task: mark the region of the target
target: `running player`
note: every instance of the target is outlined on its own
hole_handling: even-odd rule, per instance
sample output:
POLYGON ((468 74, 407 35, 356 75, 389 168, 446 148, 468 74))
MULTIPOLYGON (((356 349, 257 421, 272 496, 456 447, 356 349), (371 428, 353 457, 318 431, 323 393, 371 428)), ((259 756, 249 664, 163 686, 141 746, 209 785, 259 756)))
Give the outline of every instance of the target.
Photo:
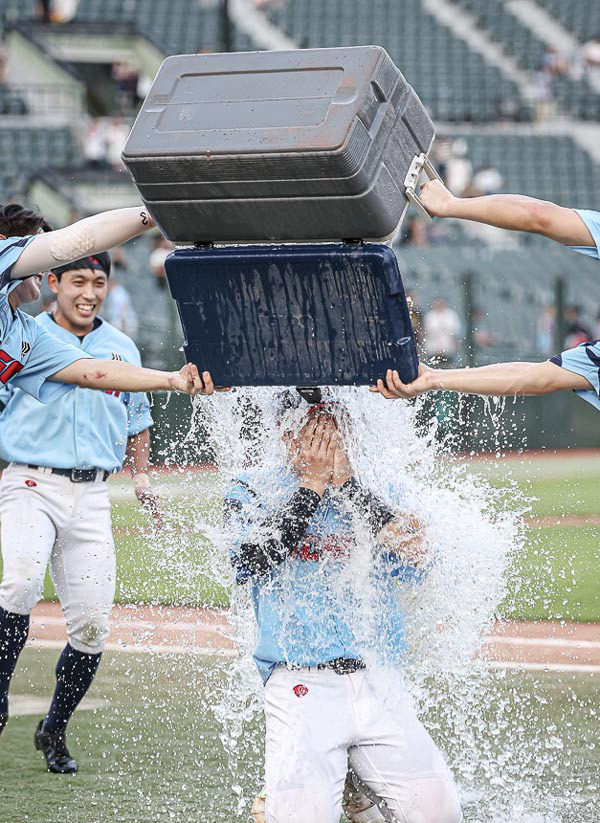
MULTIPOLYGON (((380 380, 371 390, 381 392, 386 398, 411 397, 428 391, 444 389, 467 393, 502 396, 539 395, 571 389, 600 410, 600 341, 588 341, 554 356, 545 362, 518 362, 495 364, 478 368, 437 370, 420 365, 418 378, 409 385, 403 384, 396 371, 388 370, 385 381, 380 380)), ((538 233, 567 246, 577 252, 600 260, 600 212, 564 208, 553 203, 519 195, 492 195, 470 198, 455 197, 439 180, 424 183, 420 191, 422 202, 433 216, 462 218, 485 223, 506 229, 538 233)))
MULTIPOLYGON (((0 394, 4 408, 0 417, 0 457, 9 463, 0 480, 0 515, 3 573, 0 589, 0 730, 7 724, 9 681, 28 634, 30 612, 41 595, 47 563, 66 618, 69 640, 56 666, 57 685, 47 717, 38 725, 34 745, 44 753, 48 770, 55 773, 73 773, 78 769, 67 748, 65 734, 68 721, 94 679, 108 633, 108 619, 115 588, 115 558, 106 478, 121 468, 126 452, 131 458, 136 494, 160 522, 158 500, 151 490, 147 474, 152 420, 146 395, 76 389, 47 406, 9 383, 0 394)), ((36 316, 36 323, 62 340, 98 358, 140 364, 140 355, 133 341, 97 316, 107 292, 111 258, 104 252, 53 270, 47 280, 57 299, 53 313, 36 316)))
MULTIPOLYGON (((286 427, 283 412, 279 415, 283 437, 289 447, 289 465, 276 470, 259 467, 241 476, 226 495, 226 516, 233 540, 232 560, 238 583, 251 585, 258 632, 254 658, 265 685, 266 742, 265 761, 266 788, 265 813, 267 823, 339 823, 348 762, 359 780, 378 798, 382 813, 368 800, 352 819, 359 821, 391 819, 417 823, 458 823, 461 817, 456 787, 442 757, 403 693, 384 701, 374 684, 374 674, 364 661, 352 626, 360 604, 340 600, 340 590, 347 590, 347 560, 355 549, 357 533, 369 531, 376 547, 371 574, 381 600, 374 616, 374 646, 382 662, 401 667, 404 653, 403 619, 395 582, 422 577, 428 562, 418 519, 409 511, 392 510, 360 483, 353 473, 337 424, 342 410, 336 405, 322 404, 310 408, 299 430, 286 427)), ((262 804, 260 797, 254 805, 255 819, 260 820, 262 804)), ((284 407, 295 403, 290 391, 283 396, 284 407)))
POLYGON ((12 383, 43 402, 48 402, 59 397, 74 386, 120 391, 175 390, 191 394, 212 393, 214 389, 210 375, 205 372, 201 378, 195 365, 187 364, 179 372, 171 373, 148 369, 132 364, 111 360, 90 363, 89 356, 80 349, 58 339, 18 308, 22 304, 39 298, 40 273, 87 255, 93 255, 126 241, 152 227, 153 223, 146 210, 135 208, 114 210, 83 219, 63 229, 51 231, 42 216, 17 204, 0 206, 0 384, 12 383))

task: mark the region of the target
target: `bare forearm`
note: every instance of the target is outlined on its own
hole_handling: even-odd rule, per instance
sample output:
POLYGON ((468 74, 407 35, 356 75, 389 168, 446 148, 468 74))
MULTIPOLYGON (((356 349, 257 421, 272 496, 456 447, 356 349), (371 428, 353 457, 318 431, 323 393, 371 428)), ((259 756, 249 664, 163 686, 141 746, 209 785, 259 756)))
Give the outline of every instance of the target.
POLYGON ((540 363, 519 362, 496 364, 471 369, 429 370, 419 380, 423 380, 427 390, 445 389, 465 393, 495 396, 541 395, 561 390, 590 388, 590 384, 584 377, 568 371, 550 362, 540 363))
POLYGON ((142 206, 109 211, 88 217, 62 229, 38 235, 23 252, 11 271, 11 278, 21 278, 62 265, 82 257, 99 253, 129 240, 155 225, 147 212, 142 206))
POLYGON ((484 223, 504 229, 538 233, 565 245, 586 246, 594 245, 593 239, 583 220, 575 210, 563 207, 551 202, 516 194, 501 194, 467 198, 454 196, 439 180, 432 180, 422 186, 420 192, 422 203, 432 216, 466 219, 484 223))
POLYGON ((150 451, 150 436, 149 429, 146 429, 141 432, 129 438, 127 446, 127 461, 131 466, 131 470, 132 476, 137 483, 141 474, 143 476, 147 475, 149 463, 150 451))
POLYGON ((92 389, 133 392, 141 392, 172 388, 173 373, 150 369, 119 361, 106 361, 89 358, 76 361, 53 375, 50 379, 56 381, 92 389))

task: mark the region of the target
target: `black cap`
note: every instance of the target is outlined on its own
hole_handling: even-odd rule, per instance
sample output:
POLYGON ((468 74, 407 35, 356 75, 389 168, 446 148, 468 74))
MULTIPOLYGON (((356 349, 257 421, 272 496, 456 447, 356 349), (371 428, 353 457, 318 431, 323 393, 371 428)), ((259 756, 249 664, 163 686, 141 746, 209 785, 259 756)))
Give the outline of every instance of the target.
POLYGON ((108 252, 102 252, 96 255, 91 255, 77 260, 62 266, 51 269, 54 274, 59 276, 66 272, 83 269, 89 269, 102 271, 106 274, 107 278, 110 276, 111 266, 111 260, 108 252))

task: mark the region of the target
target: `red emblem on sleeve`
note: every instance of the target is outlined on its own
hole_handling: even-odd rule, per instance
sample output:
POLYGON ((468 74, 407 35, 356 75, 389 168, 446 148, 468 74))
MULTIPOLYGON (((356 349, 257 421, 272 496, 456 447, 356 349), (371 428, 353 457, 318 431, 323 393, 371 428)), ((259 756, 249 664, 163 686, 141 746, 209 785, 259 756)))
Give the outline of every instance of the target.
POLYGON ((18 361, 13 358, 3 350, 0 350, 0 382, 5 384, 17 373, 23 368, 23 365, 18 361))
POLYGON ((308 688, 304 685, 303 684, 299 684, 295 686, 294 685, 293 690, 295 694, 298 698, 304 697, 308 692, 308 688))
POLYGON ((36 481, 30 479, 26 479, 25 481, 25 485, 31 488, 36 487, 37 485, 36 481))

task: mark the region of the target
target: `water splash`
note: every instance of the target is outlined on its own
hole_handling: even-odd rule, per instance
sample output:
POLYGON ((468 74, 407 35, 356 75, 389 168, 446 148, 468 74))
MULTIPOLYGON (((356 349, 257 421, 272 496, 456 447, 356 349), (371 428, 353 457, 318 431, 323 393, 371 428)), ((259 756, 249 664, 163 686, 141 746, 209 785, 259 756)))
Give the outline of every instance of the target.
MULTIPOLYGON (((409 693, 430 733, 445 753, 461 789, 466 823, 587 823, 597 781, 592 774, 582 782, 565 780, 565 772, 578 757, 580 764, 586 757, 564 742, 561 726, 556 724, 557 710, 563 719, 592 715, 580 706, 589 699, 586 693, 562 707, 563 693, 577 693, 577 684, 556 686, 556 679, 491 670, 479 657, 483 635, 492 626, 509 587, 518 599, 519 581, 514 579, 514 561, 524 547, 523 517, 530 505, 514 483, 504 482, 499 488, 471 471, 470 460, 457 460, 449 454, 456 442, 451 413, 464 423, 468 418, 468 403, 455 402, 441 423, 424 401, 414 404, 386 402, 360 388, 329 389, 329 399, 341 400, 349 411, 344 440, 357 476, 390 505, 399 504, 416 512, 425 525, 435 561, 426 580, 418 586, 404 586, 397 590, 405 611, 410 655, 401 670, 381 669, 381 690, 403 688, 409 693)), ((202 574, 217 584, 230 599, 230 635, 241 653, 228 667, 225 680, 215 680, 213 696, 239 819, 245 819, 251 800, 247 792, 261 787, 262 737, 262 686, 251 659, 254 637, 254 622, 248 589, 234 585, 228 557, 232 535, 224 526, 216 509, 194 519, 190 547, 199 533, 203 535, 202 574)), ((197 426, 209 431, 220 470, 211 488, 217 502, 238 473, 258 464, 276 494, 276 468, 286 462, 287 451, 281 437, 282 429, 298 426, 304 408, 289 410, 281 427, 275 417, 277 389, 255 387, 202 399, 197 405, 190 440, 197 426)), ((371 667, 378 665, 371 652, 380 600, 370 578, 373 546, 368 535, 360 533, 356 548, 339 580, 339 596, 352 599, 356 636, 371 667)), ((488 417, 498 455, 503 449, 501 426, 510 426, 510 409, 503 404, 490 404, 488 417)), ((192 561, 193 549, 182 555, 181 537, 166 561, 182 574, 192 561)))

